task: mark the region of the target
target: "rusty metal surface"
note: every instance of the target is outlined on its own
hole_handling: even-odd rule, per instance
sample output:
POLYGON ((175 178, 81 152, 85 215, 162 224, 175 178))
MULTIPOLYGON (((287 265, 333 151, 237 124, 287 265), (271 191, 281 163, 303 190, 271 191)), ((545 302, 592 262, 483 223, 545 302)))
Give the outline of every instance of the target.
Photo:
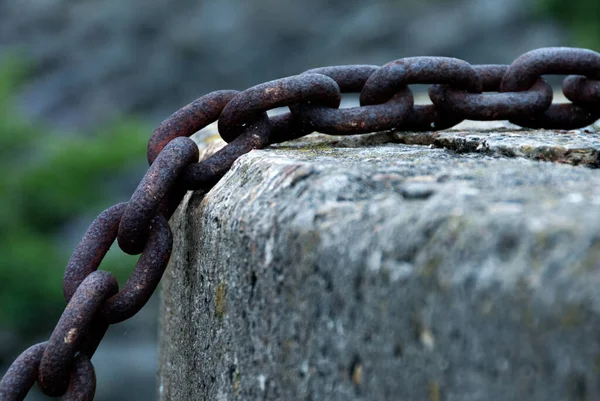
MULTIPOLYGON (((548 74, 562 75, 569 74, 581 75, 596 81, 600 79, 600 54, 590 50, 566 48, 543 48, 526 53, 515 60, 508 69, 503 77, 500 90, 504 92, 513 91, 524 91, 531 87, 540 76, 548 74)), ((520 118, 510 119, 512 123, 529 128, 540 128, 563 129, 580 128, 591 124, 600 118, 600 110, 597 91, 594 102, 593 95, 582 93, 583 97, 587 98, 586 104, 570 104, 552 105, 541 113, 520 118)), ((576 99, 579 96, 569 93, 569 97, 576 99)))
POLYGON ((199 163, 189 165, 182 175, 182 179, 188 189, 207 189, 215 185, 222 176, 226 173, 237 158, 253 149, 260 149, 264 147, 268 144, 271 131, 271 125, 266 113, 263 112, 252 121, 246 124, 244 133, 236 138, 229 144, 207 159, 199 163))
POLYGON ((399 127, 408 119, 412 111, 413 103, 413 96, 408 88, 403 88, 388 101, 382 104, 342 109, 336 109, 306 105, 291 106, 291 112, 301 114, 300 123, 309 127, 314 131, 332 135, 350 135, 389 130, 399 127))
POLYGON ((169 142, 177 137, 184 136, 188 137, 217 120, 223 109, 239 92, 232 90, 221 90, 210 93, 199 98, 177 111, 157 127, 153 134, 149 139, 147 151, 147 158, 150 166, 158 155, 169 142))
POLYGON ((590 50, 583 49, 561 48, 544 48, 528 52, 516 59, 509 67, 503 77, 501 87, 501 91, 522 91, 531 87, 540 76, 548 74, 555 74, 562 75, 569 74, 582 75, 594 80, 600 79, 600 54, 590 50))
MULTIPOLYGON (((405 86, 389 100, 382 104, 342 109, 303 104, 290 105, 292 113, 299 116, 296 123, 301 126, 308 127, 315 131, 332 135, 349 135, 394 129, 406 121, 410 114, 414 103, 412 92, 405 86)), ((380 67, 367 65, 349 65, 345 66, 317 68, 309 70, 304 74, 313 73, 323 74, 330 77, 337 83, 342 93, 360 93, 368 80, 380 67)))
POLYGON ((150 223, 150 234, 144 250, 141 255, 131 275, 120 292, 106 300, 100 312, 101 316, 108 322, 112 324, 120 322, 133 316, 145 305, 158 285, 167 266, 171 253, 173 241, 171 231, 166 218, 158 214, 150 223))
POLYGON ((88 332, 90 326, 98 311, 107 298, 115 294, 118 290, 117 280, 110 273, 103 271, 94 271, 82 282, 73 295, 57 324, 48 341, 39 364, 38 385, 44 393, 50 396, 59 396, 65 393, 68 387, 76 353, 80 351, 80 346, 88 332))
POLYGON ((536 81, 532 87, 522 92, 506 92, 498 93, 503 71, 497 69, 498 76, 493 76, 492 70, 486 71, 486 81, 484 87, 487 91, 496 93, 472 93, 460 90, 447 85, 432 85, 429 90, 429 95, 436 108, 447 114, 457 114, 463 116, 467 119, 483 121, 488 120, 507 120, 525 117, 543 112, 551 105, 553 96, 552 88, 547 82, 540 78, 536 81))
POLYGON ((36 381, 46 394, 69 400, 92 400, 95 390, 95 373, 90 360, 109 326, 129 318, 140 310, 157 287, 169 260, 172 247, 172 235, 167 222, 188 190, 209 190, 227 173, 234 162, 245 153, 306 135, 315 131, 335 135, 357 134, 385 130, 408 131, 434 131, 452 127, 465 119, 480 120, 507 119, 525 128, 570 129, 585 127, 600 119, 600 54, 586 49, 562 48, 543 48, 526 53, 509 65, 472 65, 462 60, 444 57, 418 57, 395 60, 381 67, 369 65, 352 65, 315 68, 296 76, 271 81, 240 92, 231 90, 216 91, 201 97, 171 115, 155 130, 148 143, 147 156, 150 167, 129 202, 121 203, 107 209, 96 218, 75 250, 66 268, 63 281, 63 293, 68 304, 49 340, 31 347, 18 356, 0 382, 0 399, 5 400, 22 400, 36 381), (119 293, 115 278, 98 268, 115 239, 126 253, 141 255, 132 274, 119 293), (189 137, 215 120, 227 146, 199 163, 197 146, 189 137), (573 103, 561 104, 552 103, 552 90, 542 77, 547 74, 571 74, 563 80, 563 93, 573 103), (414 105, 410 84, 428 84, 432 105, 414 105), (360 107, 339 109, 342 93, 359 93, 360 107), (269 117, 267 110, 288 105, 290 112, 269 117))
POLYGON ((96 380, 95 371, 89 357, 83 353, 74 358, 73 371, 71 374, 69 385, 65 394, 61 398, 62 401, 92 401, 94 397, 96 386, 96 380))
POLYGON ((325 75, 333 79, 338 85, 342 93, 347 93, 360 92, 371 75, 381 67, 373 65, 346 65, 344 66, 333 66, 316 68, 305 71, 303 74, 320 74, 325 75))
POLYGON ((255 86, 244 91, 232 99, 225 107, 219 118, 218 126, 220 134, 226 142, 230 142, 242 133, 245 125, 253 120, 263 113, 273 108, 291 105, 298 103, 306 103, 317 104, 333 108, 339 107, 341 96, 339 87, 333 79, 321 74, 303 74, 295 76, 276 80, 255 86))
POLYGON ((567 77, 563 82, 563 92, 566 98, 575 103, 597 103, 600 98, 600 80, 592 80, 584 76, 571 75, 567 77))
POLYGON ((480 93, 482 89, 481 79, 474 68, 465 61, 453 58, 441 57, 415 57, 396 60, 386 64, 371 75, 365 84, 360 95, 360 105, 370 105, 384 103, 405 86, 411 84, 446 84, 475 93, 480 93))
POLYGON ((84 236, 74 251, 67 265, 63 279, 63 292, 66 300, 68 303, 78 287, 88 275, 97 270, 108 251, 116 238, 119 224, 127 203, 119 203, 103 211, 92 223, 84 235, 84 236))
POLYGON ((23 400, 31 388, 36 383, 40 363, 43 353, 46 347, 47 342, 43 342, 32 346, 25 350, 17 357, 0 382, 0 396, 3 401, 23 400))
POLYGON ((168 144, 154 161, 136 189, 123 213, 119 226, 117 238, 120 248, 125 252, 132 255, 139 254, 144 248, 151 222, 166 195, 182 171, 191 163, 198 161, 199 154, 197 146, 194 141, 186 137, 177 137, 168 144))
MULTIPOLYGON (((12 401, 23 400, 29 391, 36 382, 39 370, 40 362, 48 343, 44 342, 32 346, 23 352, 19 356, 11 366, 0 383, 0 399, 3 401, 12 401)), ((69 383, 66 391, 61 398, 64 401, 92 401, 94 396, 96 387, 96 381, 95 372, 89 357, 83 354, 81 354, 74 358, 73 365, 73 370, 70 374, 69 383)))

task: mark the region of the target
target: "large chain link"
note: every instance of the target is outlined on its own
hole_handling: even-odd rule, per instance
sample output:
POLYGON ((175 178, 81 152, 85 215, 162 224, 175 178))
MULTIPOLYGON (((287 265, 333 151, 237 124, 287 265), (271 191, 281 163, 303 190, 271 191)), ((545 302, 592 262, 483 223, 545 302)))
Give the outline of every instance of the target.
POLYGON ((528 52, 509 65, 472 65, 458 58, 422 57, 398 59, 382 66, 362 65, 327 67, 309 70, 302 74, 265 83, 240 92, 231 90, 216 91, 200 98, 173 114, 157 128, 148 143, 147 156, 150 167, 129 202, 118 204, 102 212, 91 225, 70 259, 64 275, 63 290, 67 306, 49 340, 28 348, 12 364, 0 383, 0 400, 22 400, 36 381, 44 394, 66 400, 92 400, 95 392, 95 373, 90 360, 109 326, 132 317, 144 306, 156 288, 168 263, 172 248, 172 235, 167 222, 187 191, 212 188, 240 156, 252 150, 317 132, 333 135, 352 135, 386 130, 407 131, 429 131, 449 128, 465 120, 506 120, 526 128, 571 129, 585 127, 600 119, 600 54, 586 49, 562 48, 545 48, 528 52), (110 273, 97 270, 115 239, 124 253, 141 255, 131 276, 120 291, 115 278, 110 273), (198 163, 198 147, 189 137, 217 120, 221 137, 229 144, 208 158, 198 163), (570 75, 563 82, 563 93, 572 104, 552 104, 552 87, 541 77, 546 74, 570 75), (410 84, 429 84, 430 105, 415 105, 410 84), (360 93, 360 107, 339 109, 342 93, 360 93), (267 110, 288 105, 290 113, 268 117, 267 110))

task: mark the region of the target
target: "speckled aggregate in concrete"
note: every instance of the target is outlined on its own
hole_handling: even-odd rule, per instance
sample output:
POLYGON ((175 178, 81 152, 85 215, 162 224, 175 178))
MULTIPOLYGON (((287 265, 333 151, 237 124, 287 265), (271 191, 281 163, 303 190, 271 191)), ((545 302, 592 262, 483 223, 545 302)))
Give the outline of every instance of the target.
POLYGON ((316 136, 248 154, 237 161, 229 174, 210 192, 189 194, 172 222, 176 244, 163 287, 159 388, 161 400, 600 400, 600 173, 586 162, 561 159, 554 163, 536 160, 527 149, 543 147, 585 150, 585 161, 598 156, 599 134, 591 132, 558 133, 501 129, 494 131, 457 131, 434 134, 376 134, 366 137, 335 138, 316 136))

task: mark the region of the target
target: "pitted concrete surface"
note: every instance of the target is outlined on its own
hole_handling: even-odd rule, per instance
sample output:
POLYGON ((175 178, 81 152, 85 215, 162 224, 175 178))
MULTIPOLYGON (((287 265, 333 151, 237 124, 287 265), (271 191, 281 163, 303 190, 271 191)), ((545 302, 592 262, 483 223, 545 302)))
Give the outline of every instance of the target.
POLYGON ((591 162, 533 157, 530 148, 584 149, 586 161, 598 154, 600 136, 594 129, 571 132, 528 131, 505 128, 477 130, 462 129, 433 134, 382 133, 359 137, 335 138, 318 135, 246 154, 210 193, 190 193, 171 222, 175 238, 174 253, 163 284, 159 390, 161 400, 524 400, 600 400, 600 174, 591 162), (463 139, 469 146, 455 147, 463 139))

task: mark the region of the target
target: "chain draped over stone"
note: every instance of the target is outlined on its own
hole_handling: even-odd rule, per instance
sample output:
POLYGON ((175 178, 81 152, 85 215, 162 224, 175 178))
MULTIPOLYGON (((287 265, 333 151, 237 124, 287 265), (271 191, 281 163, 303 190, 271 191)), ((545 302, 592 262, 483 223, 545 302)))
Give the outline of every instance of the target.
POLYGON ((389 130, 400 131, 429 131, 449 128, 465 120, 507 120, 525 128, 573 129, 585 127, 600 119, 600 54, 590 50, 571 48, 543 48, 526 53, 509 65, 472 65, 460 59, 441 57, 415 57, 396 60, 382 66, 356 65, 315 68, 299 75, 267 82, 243 91, 221 90, 203 96, 176 112, 159 125, 148 142, 147 157, 150 167, 129 202, 118 204, 107 209, 96 218, 75 250, 66 268, 63 281, 63 293, 68 304, 49 340, 28 348, 12 364, 0 383, 0 400, 23 400, 36 381, 44 394, 66 400, 93 400, 96 383, 94 370, 90 360, 109 326, 132 317, 144 306, 156 288, 169 261, 173 242, 168 221, 188 190, 210 189, 228 172, 235 160, 249 151, 317 132, 333 135, 350 135, 389 130), (115 240, 125 253, 141 255, 131 276, 120 291, 115 278, 109 273, 97 269, 115 240), (197 146, 189 137, 216 120, 221 137, 229 144, 199 163, 197 146), (569 75, 563 82, 563 93, 572 103, 554 105, 552 88, 541 76, 547 74, 569 75), (428 84, 431 105, 415 105, 410 84, 428 84), (360 93, 360 107, 339 109, 342 93, 360 93), (266 111, 287 105, 291 112, 269 117, 266 111))

